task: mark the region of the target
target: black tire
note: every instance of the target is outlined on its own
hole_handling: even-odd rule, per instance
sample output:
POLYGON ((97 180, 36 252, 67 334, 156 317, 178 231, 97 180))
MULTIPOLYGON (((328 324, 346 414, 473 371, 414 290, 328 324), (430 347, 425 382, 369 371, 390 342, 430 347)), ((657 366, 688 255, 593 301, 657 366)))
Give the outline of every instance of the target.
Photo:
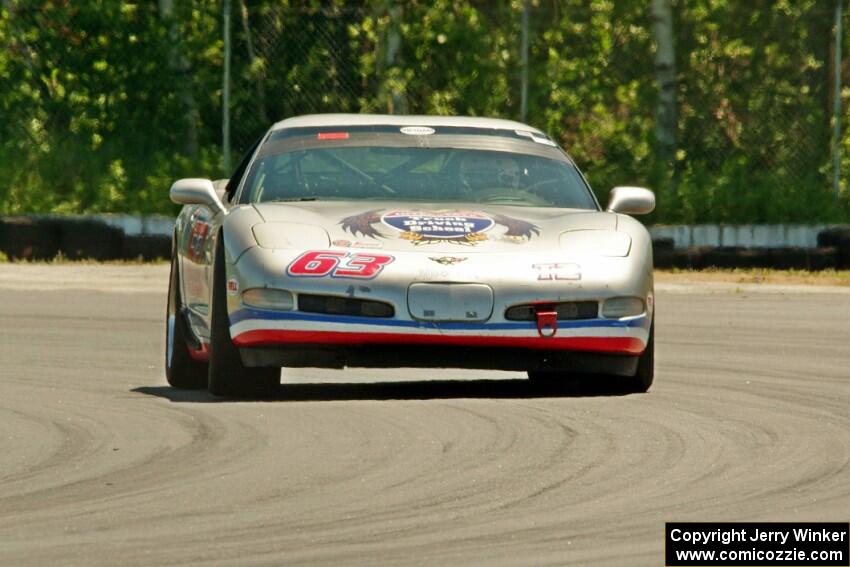
POLYGON ((233 343, 229 330, 230 324, 227 308, 225 259, 222 238, 220 233, 217 240, 213 275, 211 333, 209 360, 208 388, 211 393, 218 396, 250 398, 267 398, 276 392, 280 384, 280 368, 256 368, 246 367, 243 363, 237 347, 233 343))
POLYGON ((168 383, 174 387, 184 389, 202 389, 206 387, 208 374, 208 365, 193 359, 189 353, 188 339, 191 335, 185 319, 180 312, 182 307, 182 298, 179 282, 179 264, 175 250, 173 248, 167 304, 166 321, 165 368, 168 383))
POLYGON ((648 391, 653 384, 654 376, 654 332, 655 328, 653 315, 648 341, 644 351, 639 357, 637 370, 634 376, 624 378, 625 384, 624 390, 628 392, 639 393, 644 393, 648 391))
POLYGON ((629 376, 581 375, 557 370, 547 371, 528 371, 528 378, 537 385, 550 387, 568 385, 581 392, 586 393, 598 392, 627 393, 646 393, 652 385, 654 377, 654 316, 650 329, 647 345, 643 353, 639 356, 637 368, 635 375, 629 376))
POLYGON ((607 375, 578 373, 569 371, 553 370, 544 370, 542 371, 528 371, 527 374, 534 388, 552 395, 597 395, 611 392, 612 383, 607 375))

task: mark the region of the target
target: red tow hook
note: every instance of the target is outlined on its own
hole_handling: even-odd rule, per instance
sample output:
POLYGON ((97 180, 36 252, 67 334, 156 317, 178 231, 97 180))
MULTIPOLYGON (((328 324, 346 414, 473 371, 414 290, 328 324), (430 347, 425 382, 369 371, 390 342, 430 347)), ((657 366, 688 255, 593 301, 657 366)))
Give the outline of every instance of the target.
POLYGON ((535 310, 538 334, 542 337, 554 337, 556 334, 558 329, 557 322, 557 312, 554 307, 554 305, 541 305, 535 310))

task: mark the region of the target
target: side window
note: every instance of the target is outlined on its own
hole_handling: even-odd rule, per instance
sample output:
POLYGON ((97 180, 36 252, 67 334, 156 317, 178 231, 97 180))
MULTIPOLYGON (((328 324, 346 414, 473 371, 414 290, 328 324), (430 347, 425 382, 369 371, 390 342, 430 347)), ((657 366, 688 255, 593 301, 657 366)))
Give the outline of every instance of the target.
POLYGON ((294 171, 294 165, 291 153, 274 156, 263 157, 256 160, 247 175, 241 199, 241 203, 257 202, 296 198, 304 195, 305 190, 297 180, 294 171))
POLYGON ((230 177, 225 189, 225 193, 227 197, 227 202, 232 202, 233 198, 252 156, 263 138, 261 136, 243 156, 239 164, 230 177))
POLYGON ((244 193, 250 196, 249 202, 261 200, 265 187, 266 176, 268 164, 268 159, 264 158, 256 161, 249 178, 246 183, 244 193))

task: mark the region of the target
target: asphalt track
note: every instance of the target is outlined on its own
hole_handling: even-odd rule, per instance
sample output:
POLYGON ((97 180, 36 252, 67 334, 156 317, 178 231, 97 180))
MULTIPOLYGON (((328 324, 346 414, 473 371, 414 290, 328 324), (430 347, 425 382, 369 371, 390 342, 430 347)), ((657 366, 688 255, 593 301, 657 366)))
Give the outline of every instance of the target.
POLYGON ((834 289, 667 286, 657 290, 657 383, 649 394, 620 396, 565 387, 545 391, 533 388, 518 374, 451 371, 373 370, 285 372, 279 398, 270 402, 219 401, 201 392, 174 391, 165 384, 162 361, 165 270, 163 266, 127 268, 117 279, 96 286, 98 267, 81 270, 44 267, 18 271, 0 264, 0 565, 339 564, 662 565, 664 521, 850 520, 850 294, 834 289))

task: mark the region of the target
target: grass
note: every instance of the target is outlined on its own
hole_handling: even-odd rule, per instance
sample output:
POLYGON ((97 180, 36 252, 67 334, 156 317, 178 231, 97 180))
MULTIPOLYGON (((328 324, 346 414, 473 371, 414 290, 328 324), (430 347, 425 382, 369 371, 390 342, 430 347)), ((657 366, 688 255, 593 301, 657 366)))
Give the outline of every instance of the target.
POLYGON ((147 264, 156 265, 169 263, 171 259, 165 258, 159 258, 152 260, 147 260, 141 257, 126 259, 99 260, 93 259, 70 259, 60 252, 54 257, 50 259, 31 260, 27 259, 11 259, 4 253, 0 250, 0 263, 4 263, 30 265, 128 265, 140 265, 147 264))
POLYGON ((691 270, 675 269, 656 270, 656 281, 665 282, 727 282, 745 284, 815 285, 838 286, 850 286, 850 270, 835 270, 831 269, 820 271, 796 270, 783 270, 763 268, 729 269, 721 269, 711 268, 703 270, 691 270))

